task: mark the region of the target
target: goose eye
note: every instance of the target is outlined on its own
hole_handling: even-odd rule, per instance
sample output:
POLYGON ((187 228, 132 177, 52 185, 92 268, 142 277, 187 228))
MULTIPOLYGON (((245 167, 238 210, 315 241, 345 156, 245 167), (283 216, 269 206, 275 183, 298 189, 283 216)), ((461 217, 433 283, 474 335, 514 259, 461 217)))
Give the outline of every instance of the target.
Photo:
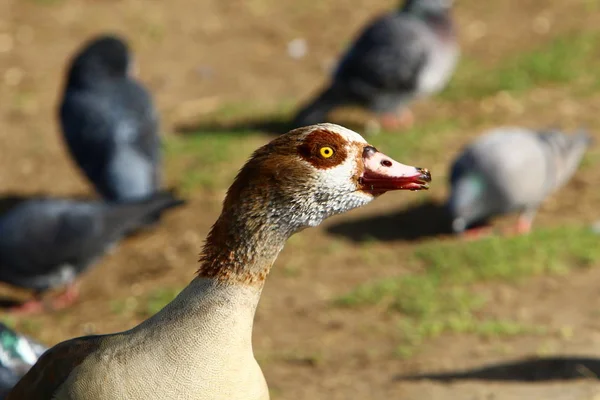
POLYGON ((320 155, 324 158, 330 158, 334 153, 333 149, 330 147, 325 146, 320 148, 320 155))

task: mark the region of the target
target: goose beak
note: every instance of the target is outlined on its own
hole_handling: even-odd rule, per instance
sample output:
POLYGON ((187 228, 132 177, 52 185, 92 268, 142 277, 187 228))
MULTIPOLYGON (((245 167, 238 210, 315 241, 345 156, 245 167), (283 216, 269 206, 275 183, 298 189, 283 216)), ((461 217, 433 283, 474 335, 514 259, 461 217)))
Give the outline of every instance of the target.
POLYGON ((425 190, 429 188, 429 182, 431 182, 431 174, 427 169, 405 165, 398 162, 378 151, 373 146, 366 146, 363 152, 364 171, 358 182, 362 190, 375 195, 379 195, 391 190, 425 190))

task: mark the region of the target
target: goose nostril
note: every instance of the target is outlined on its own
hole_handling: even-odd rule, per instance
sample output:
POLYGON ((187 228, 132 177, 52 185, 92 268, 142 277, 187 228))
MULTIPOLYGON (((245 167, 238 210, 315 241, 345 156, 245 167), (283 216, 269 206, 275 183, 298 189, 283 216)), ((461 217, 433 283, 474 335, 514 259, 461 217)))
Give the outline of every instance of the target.
POLYGON ((392 162, 389 160, 382 160, 380 164, 385 167, 390 167, 392 166, 392 162))
POLYGON ((363 158, 367 159, 373 155, 378 152, 376 148, 372 146, 366 146, 363 151, 363 158))

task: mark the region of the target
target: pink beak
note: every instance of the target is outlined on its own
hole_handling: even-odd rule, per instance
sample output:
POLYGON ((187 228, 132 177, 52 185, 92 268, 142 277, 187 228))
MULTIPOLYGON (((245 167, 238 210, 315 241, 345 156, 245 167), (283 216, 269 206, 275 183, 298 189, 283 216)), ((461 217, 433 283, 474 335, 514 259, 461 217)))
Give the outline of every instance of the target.
POLYGON ((363 152, 363 158, 365 169, 362 176, 359 179, 359 183, 364 191, 377 195, 394 190, 421 190, 428 189, 431 181, 431 174, 427 169, 405 165, 398 162, 378 151, 373 146, 366 146, 363 152))

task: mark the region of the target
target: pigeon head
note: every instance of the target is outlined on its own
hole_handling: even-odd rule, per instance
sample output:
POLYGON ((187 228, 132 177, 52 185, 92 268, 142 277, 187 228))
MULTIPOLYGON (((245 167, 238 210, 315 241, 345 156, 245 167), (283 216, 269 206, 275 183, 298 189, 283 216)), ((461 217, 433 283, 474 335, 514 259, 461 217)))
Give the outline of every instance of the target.
POLYGON ((487 216, 489 212, 488 205, 492 203, 493 199, 487 199, 488 184, 483 176, 474 172, 451 181, 451 193, 446 204, 447 211, 451 217, 452 229, 454 233, 461 233, 469 226, 473 223, 479 221, 487 216), (484 199, 481 201, 474 201, 474 199, 484 199))
POLYGON ((68 73, 68 82, 69 86, 78 86, 92 85, 95 83, 101 83, 106 80, 123 78, 127 76, 132 66, 131 59, 128 47, 124 40, 114 35, 105 35, 95 38, 87 42, 75 56, 71 64, 71 67, 68 73))
POLYGON ((437 14, 444 13, 451 9, 453 4, 453 0, 406 0, 403 7, 403 10, 414 14, 420 15, 437 14))

